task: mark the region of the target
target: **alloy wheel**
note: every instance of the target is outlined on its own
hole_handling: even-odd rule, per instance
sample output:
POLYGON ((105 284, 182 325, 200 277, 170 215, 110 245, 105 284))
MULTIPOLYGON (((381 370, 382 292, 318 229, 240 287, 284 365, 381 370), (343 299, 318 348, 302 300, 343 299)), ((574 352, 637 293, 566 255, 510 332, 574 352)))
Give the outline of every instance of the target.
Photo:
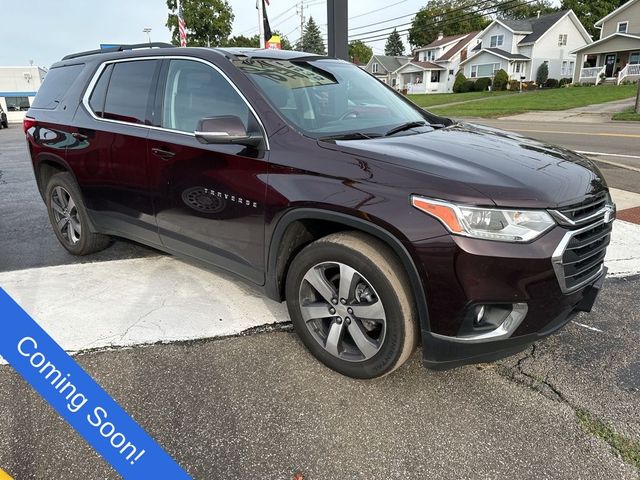
POLYGON ((51 204, 56 225, 56 227, 61 235, 69 244, 74 245, 80 241, 81 233, 81 225, 77 208, 75 202, 67 190, 61 186, 57 186, 52 190, 51 197, 51 204))
POLYGON ((300 310, 306 326, 316 341, 330 354, 343 360, 354 362, 364 361, 373 357, 381 349, 386 333, 386 316, 382 301, 371 284, 360 272, 345 264, 337 262, 324 262, 314 266, 307 271, 300 286, 299 295, 300 310))

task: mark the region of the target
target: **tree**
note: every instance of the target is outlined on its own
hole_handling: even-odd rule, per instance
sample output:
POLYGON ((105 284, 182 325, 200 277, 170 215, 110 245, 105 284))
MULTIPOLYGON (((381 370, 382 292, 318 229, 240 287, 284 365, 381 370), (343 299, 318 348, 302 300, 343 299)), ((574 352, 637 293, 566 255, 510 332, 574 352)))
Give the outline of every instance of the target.
MULTIPOLYGON (((233 36, 222 42, 222 46, 229 47, 236 47, 259 48, 260 46, 259 35, 257 34, 251 37, 247 37, 243 35, 233 36)), ((292 48, 291 44, 287 37, 281 34, 277 31, 273 31, 273 35, 279 35, 281 39, 281 49, 286 50, 291 50, 292 48)))
POLYGON ((509 81, 509 77, 507 73, 504 69, 499 69, 496 73, 494 77, 493 84, 493 90, 506 90, 507 85, 509 81))
POLYGON ((538 0, 530 4, 527 0, 516 0, 511 2, 500 3, 497 8, 497 17, 511 19, 522 20, 538 16, 538 14, 543 15, 555 12, 559 10, 558 8, 553 6, 550 0, 538 0))
POLYGON ((222 41, 222 46, 229 47, 238 47, 259 48, 260 44, 259 35, 257 34, 252 37, 247 37, 243 35, 234 36, 229 38, 223 42, 222 41))
POLYGON ((579 19, 585 28, 593 38, 597 40, 600 34, 600 30, 595 27, 595 22, 604 17, 627 1, 628 0, 561 0, 561 9, 572 9, 579 19))
POLYGON ((462 93, 463 88, 465 83, 467 80, 466 76, 460 70, 455 77, 455 79, 453 87, 453 92, 456 93, 462 93))
POLYGON ((401 38, 396 29, 395 28, 389 36, 385 45, 385 55, 390 56, 400 56, 404 55, 404 45, 401 38))
POLYGON ((541 88, 547 81, 549 72, 548 70, 548 66, 546 62, 543 62, 538 68, 536 76, 536 82, 541 88))
POLYGON ((310 17, 305 27, 302 37, 298 42, 295 48, 309 53, 314 53, 318 55, 326 55, 326 50, 319 27, 317 25, 312 17, 310 17))
MULTIPOLYGON (((232 9, 227 0, 180 0, 187 30, 187 46, 219 46, 231 33, 234 16, 232 9)), ((172 32, 172 44, 180 45, 179 36, 176 0, 167 0, 167 6, 170 11, 166 25, 172 32)))
POLYGON ((372 56, 373 52, 372 48, 367 45, 361 40, 356 40, 349 43, 348 50, 348 54, 350 59, 353 63, 360 64, 367 64, 372 56))
POLYGON ((465 0, 429 0, 426 6, 421 9, 416 15, 409 31, 409 42, 412 47, 421 47, 427 45, 437 39, 439 32, 442 32, 445 36, 461 34, 483 30, 490 22, 490 18, 477 12, 478 6, 465 0))

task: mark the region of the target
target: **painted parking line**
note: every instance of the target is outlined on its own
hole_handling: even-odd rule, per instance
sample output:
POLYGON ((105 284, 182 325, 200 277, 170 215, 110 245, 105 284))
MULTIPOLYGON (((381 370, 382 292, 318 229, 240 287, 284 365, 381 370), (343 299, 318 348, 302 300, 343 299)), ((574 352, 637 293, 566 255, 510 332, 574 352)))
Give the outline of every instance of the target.
MULTIPOLYGON (((75 352, 96 348, 121 347, 226 336, 236 334, 253 327, 285 322, 289 320, 285 305, 269 300, 258 291, 229 275, 212 272, 167 256, 47 267, 0 273, 0 285, 67 351, 75 352)), ((640 273, 640 225, 616 220, 606 260, 610 276, 621 277, 640 273)))
POLYGON ((540 133, 559 134, 570 135, 593 136, 613 137, 634 138, 640 138, 640 134, 627 134, 619 133, 597 132, 587 132, 565 131, 555 131, 531 129, 526 129, 514 128, 512 125, 508 128, 513 131, 520 132, 540 133))

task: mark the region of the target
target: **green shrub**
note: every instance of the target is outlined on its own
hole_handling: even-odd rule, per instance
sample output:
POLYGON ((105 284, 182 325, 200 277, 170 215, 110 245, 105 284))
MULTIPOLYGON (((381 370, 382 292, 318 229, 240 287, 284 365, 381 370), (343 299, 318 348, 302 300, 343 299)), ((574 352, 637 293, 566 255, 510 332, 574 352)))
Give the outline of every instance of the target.
POLYGON ((538 68, 536 78, 536 83, 539 85, 544 85, 546 82, 548 78, 548 67, 547 63, 542 63, 538 68))
POLYGON ((462 93, 462 89, 464 84, 467 80, 465 76, 462 72, 458 72, 458 74, 456 75, 453 87, 453 92, 456 93, 462 93))
POLYGON ((508 84, 509 90, 514 91, 518 91, 520 88, 520 81, 518 80, 510 80, 508 84))
POLYGON ((506 71, 501 69, 496 72, 493 82, 493 90, 506 90, 507 85, 509 81, 508 75, 506 71))
POLYGON ((463 84, 461 88, 461 93, 465 93, 469 92, 474 91, 475 83, 474 81, 470 80, 466 80, 463 84))
POLYGON ((573 79, 571 78, 561 78, 559 82, 559 86, 562 87, 573 83, 573 79))
POLYGON ((552 78, 548 78, 544 84, 545 88, 558 88, 559 86, 559 81, 556 79, 552 78))
POLYGON ((475 81, 474 88, 474 90, 480 92, 487 91, 489 86, 491 86, 492 82, 490 78, 480 78, 475 81))

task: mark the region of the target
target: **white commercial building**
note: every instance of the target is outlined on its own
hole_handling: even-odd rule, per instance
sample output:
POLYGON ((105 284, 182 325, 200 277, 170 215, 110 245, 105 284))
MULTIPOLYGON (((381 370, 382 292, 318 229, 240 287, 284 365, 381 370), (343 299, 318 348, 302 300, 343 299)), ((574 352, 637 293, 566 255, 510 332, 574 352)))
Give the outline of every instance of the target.
POLYGON ((9 122, 21 122, 30 106, 46 74, 46 70, 36 66, 10 67, 0 66, 0 105, 6 113, 9 122))

